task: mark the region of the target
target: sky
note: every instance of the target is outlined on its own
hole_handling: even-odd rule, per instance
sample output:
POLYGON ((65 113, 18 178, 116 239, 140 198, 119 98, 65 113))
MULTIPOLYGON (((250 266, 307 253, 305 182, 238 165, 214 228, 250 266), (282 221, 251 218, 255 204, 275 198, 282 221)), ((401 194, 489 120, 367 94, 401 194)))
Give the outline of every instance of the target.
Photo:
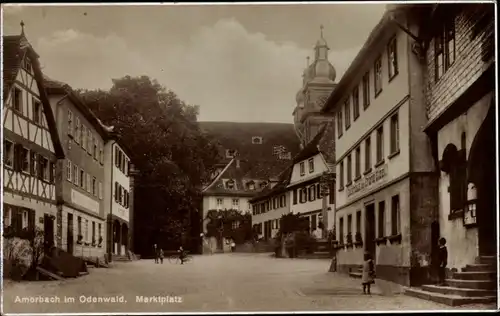
POLYGON ((199 121, 268 122, 293 123, 292 111, 296 105, 295 96, 302 85, 302 74, 308 56, 314 57, 313 48, 320 35, 320 25, 324 26, 323 35, 329 46, 329 60, 337 70, 337 83, 384 12, 385 4, 350 3, 346 4, 328 3, 323 4, 247 5, 167 5, 143 6, 4 6, 2 19, 4 36, 20 34, 20 21, 24 20, 26 36, 39 55, 43 72, 50 78, 68 83, 74 88, 109 89, 113 78, 147 75, 174 92, 186 103, 200 105, 199 121))

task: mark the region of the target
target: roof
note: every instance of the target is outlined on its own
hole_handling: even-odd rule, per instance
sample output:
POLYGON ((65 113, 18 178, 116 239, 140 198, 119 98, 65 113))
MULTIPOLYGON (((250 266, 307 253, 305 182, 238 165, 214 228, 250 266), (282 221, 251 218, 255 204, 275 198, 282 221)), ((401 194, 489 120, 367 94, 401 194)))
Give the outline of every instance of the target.
POLYGON ((373 55, 373 48, 378 45, 380 45, 380 39, 386 34, 389 27, 393 26, 392 19, 392 12, 400 7, 395 6, 389 6, 386 10, 379 22, 373 29, 362 47, 347 70, 344 74, 336 87, 330 95, 321 112, 327 112, 335 106, 345 94, 350 85, 352 84, 353 78, 358 76, 362 73, 361 70, 370 60, 367 56, 373 55))
POLYGON ((44 81, 39 62, 39 56, 30 45, 25 36, 22 34, 15 36, 3 36, 3 74, 4 102, 8 98, 12 85, 15 81, 20 68, 22 60, 25 56, 29 56, 31 60, 35 78, 39 92, 39 96, 42 103, 43 109, 47 122, 53 144, 56 157, 62 159, 65 157, 64 152, 58 133, 54 115, 45 90, 44 81))
POLYGON ((99 133, 104 138, 106 139, 114 137, 113 136, 112 132, 114 127, 110 127, 103 124, 86 104, 68 84, 52 79, 44 75, 44 82, 46 90, 49 95, 61 95, 59 94, 67 95, 68 97, 79 111, 82 113, 89 122, 99 133))
POLYGON ((320 151, 319 145, 322 138, 325 133, 327 124, 326 126, 326 124, 321 127, 319 131, 313 139, 293 158, 293 162, 294 164, 309 158, 321 152, 320 151))
POLYGON ((284 146, 286 151, 291 152, 292 158, 300 149, 300 143, 296 135, 293 124, 279 123, 252 123, 230 122, 199 122, 200 129, 214 138, 219 142, 219 149, 223 159, 221 161, 227 164, 231 159, 225 157, 225 149, 237 150, 242 160, 255 161, 267 160, 266 161, 278 160, 276 155, 274 155, 274 146, 284 146), (252 144, 252 138, 253 136, 262 137, 262 144, 252 144))
POLYGON ((255 161, 241 160, 233 158, 214 180, 203 191, 203 195, 222 195, 245 196, 253 196, 261 191, 260 184, 264 182, 269 183, 269 179, 279 175, 288 164, 290 164, 290 161, 280 160, 271 161, 265 160, 255 161), (235 183, 235 188, 229 190, 224 184, 224 180, 233 180, 235 183), (246 184, 253 180, 255 184, 255 190, 250 190, 246 184))
POLYGON ((256 202, 286 191, 290 180, 293 169, 293 164, 289 164, 279 175, 278 183, 273 187, 267 187, 253 197, 250 201, 252 203, 256 202))

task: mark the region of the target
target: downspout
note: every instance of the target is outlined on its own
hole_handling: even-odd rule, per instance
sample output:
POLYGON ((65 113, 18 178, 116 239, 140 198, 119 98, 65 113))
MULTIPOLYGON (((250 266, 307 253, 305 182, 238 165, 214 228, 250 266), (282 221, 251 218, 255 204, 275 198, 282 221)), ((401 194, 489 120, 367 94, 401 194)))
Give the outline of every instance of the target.
POLYGON ((112 215, 113 195, 113 176, 114 164, 113 166, 114 160, 114 155, 113 157, 114 150, 113 145, 116 144, 116 141, 112 141, 111 146, 111 176, 110 181, 111 190, 110 201, 110 206, 108 218, 110 230, 108 241, 109 245, 108 252, 108 258, 110 263, 112 261, 112 257, 114 241, 113 239, 114 235, 114 231, 112 215))
MULTIPOLYGON (((56 227, 57 225, 56 234, 56 247, 62 249, 63 246, 62 241, 62 222, 62 206, 64 203, 63 185, 64 181, 63 177, 64 163, 65 158, 61 159, 57 158, 56 167, 56 175, 54 176, 56 199, 56 227)), ((70 95, 67 92, 56 104, 55 108, 57 116, 58 109, 66 98, 70 95)))

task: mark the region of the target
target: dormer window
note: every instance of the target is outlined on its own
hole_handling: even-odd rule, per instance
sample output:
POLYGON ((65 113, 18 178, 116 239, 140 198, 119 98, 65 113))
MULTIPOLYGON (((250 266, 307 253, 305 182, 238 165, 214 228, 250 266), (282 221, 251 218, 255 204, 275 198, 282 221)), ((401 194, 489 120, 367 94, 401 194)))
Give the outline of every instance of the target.
POLYGON ((248 190, 255 190, 255 185, 254 181, 251 181, 246 184, 248 190))
POLYGON ((262 144, 263 140, 262 142, 262 137, 258 136, 253 136, 252 139, 252 144, 262 144))
POLYGON ((260 187, 261 189, 266 187, 268 183, 266 182, 268 181, 263 181, 260 185, 260 187))
POLYGON ((31 61, 27 56, 23 61, 23 68, 29 73, 31 73, 32 66, 30 65, 32 65, 31 61))
POLYGON ((235 188, 235 184, 234 180, 228 180, 226 183, 226 187, 227 189, 231 189, 231 190, 235 188))
POLYGON ((285 146, 281 145, 276 145, 274 146, 273 147, 273 154, 276 155, 280 156, 281 155, 284 153, 285 153, 286 149, 285 146))
POLYGON ((236 151, 233 149, 226 149, 226 158, 234 158, 236 154, 236 151))

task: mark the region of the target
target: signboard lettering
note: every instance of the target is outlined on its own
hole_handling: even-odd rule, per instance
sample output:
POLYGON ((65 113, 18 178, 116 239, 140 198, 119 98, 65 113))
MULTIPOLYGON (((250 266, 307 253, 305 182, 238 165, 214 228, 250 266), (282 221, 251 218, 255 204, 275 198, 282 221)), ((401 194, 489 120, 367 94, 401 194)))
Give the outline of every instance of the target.
POLYGON ((383 179, 387 174, 387 165, 384 165, 383 167, 376 170, 372 173, 368 175, 360 181, 347 188, 347 197, 349 197, 354 194, 359 192, 379 181, 383 179))

